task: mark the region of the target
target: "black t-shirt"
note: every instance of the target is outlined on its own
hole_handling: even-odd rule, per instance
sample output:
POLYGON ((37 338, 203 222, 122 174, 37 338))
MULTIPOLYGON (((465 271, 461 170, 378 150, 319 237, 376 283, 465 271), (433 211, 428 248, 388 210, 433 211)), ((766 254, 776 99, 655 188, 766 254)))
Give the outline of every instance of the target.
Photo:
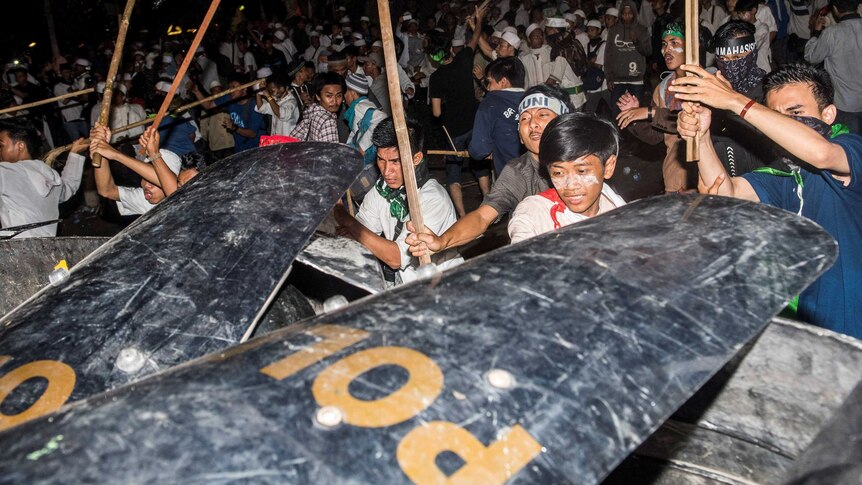
POLYGON ((478 104, 474 95, 473 77, 472 73, 474 53, 473 49, 465 47, 454 58, 451 63, 439 67, 431 76, 429 82, 429 94, 431 98, 438 98, 442 100, 443 106, 443 122, 451 136, 455 137, 463 134, 471 130, 478 104))
POLYGON ((256 60, 259 67, 269 67, 274 72, 285 71, 287 64, 287 62, 282 52, 277 49, 273 48, 271 54, 261 50, 256 56, 256 60))

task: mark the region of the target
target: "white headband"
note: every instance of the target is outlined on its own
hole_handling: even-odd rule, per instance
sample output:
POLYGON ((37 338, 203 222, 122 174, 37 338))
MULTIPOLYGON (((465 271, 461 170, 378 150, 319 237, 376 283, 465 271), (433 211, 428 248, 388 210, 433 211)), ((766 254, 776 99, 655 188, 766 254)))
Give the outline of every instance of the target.
POLYGON ((558 115, 563 115, 569 113, 569 108, 562 102, 558 99, 550 97, 542 93, 537 92, 523 98, 519 105, 519 115, 528 109, 541 108, 548 109, 554 112, 558 115))

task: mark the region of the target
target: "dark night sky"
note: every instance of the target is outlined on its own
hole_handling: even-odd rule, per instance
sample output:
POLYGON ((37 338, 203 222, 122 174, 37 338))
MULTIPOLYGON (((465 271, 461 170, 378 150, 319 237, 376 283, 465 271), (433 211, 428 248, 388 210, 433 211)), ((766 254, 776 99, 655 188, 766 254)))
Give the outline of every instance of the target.
MULTIPOLYGON (((61 51, 70 52, 77 46, 94 49, 101 40, 115 37, 117 26, 117 13, 125 9, 125 0, 49 0, 54 18, 61 51)), ((8 62, 14 58, 20 58, 27 50, 31 50, 35 62, 50 60, 50 48, 44 10, 44 0, 7 0, 9 4, 4 6, 9 14, 0 33, 0 61, 8 62), (31 42, 36 42, 36 47, 32 49, 27 48, 31 42)), ((178 24, 187 27, 197 27, 210 4, 210 0, 138 0, 130 26, 130 41, 132 32, 145 27, 154 32, 165 32, 169 24, 178 24)), ((240 4, 244 5, 246 15, 251 18, 259 17, 261 1, 267 8, 284 13, 284 0, 221 0, 218 17, 230 16, 240 4)))

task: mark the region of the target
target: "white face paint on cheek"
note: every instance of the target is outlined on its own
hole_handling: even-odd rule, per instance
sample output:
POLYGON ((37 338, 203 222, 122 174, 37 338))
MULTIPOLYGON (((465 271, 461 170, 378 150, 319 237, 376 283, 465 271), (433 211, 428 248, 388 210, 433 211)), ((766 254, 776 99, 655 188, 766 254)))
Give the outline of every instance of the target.
POLYGON ((573 174, 568 174, 551 178, 556 189, 559 189, 585 187, 598 184, 599 182, 596 176, 591 174, 587 175, 573 174))
POLYGON ((680 47, 675 47, 671 48, 672 52, 679 53, 683 53, 684 51, 684 49, 680 47))

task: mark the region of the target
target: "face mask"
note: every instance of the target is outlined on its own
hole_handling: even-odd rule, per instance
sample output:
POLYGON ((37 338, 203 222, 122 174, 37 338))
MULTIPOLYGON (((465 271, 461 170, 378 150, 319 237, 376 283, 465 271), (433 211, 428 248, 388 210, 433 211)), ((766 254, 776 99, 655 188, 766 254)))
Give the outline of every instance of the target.
POLYGON ((731 84, 734 90, 744 94, 748 92, 761 82, 763 73, 757 68, 756 61, 757 52, 752 52, 741 59, 730 61, 724 61, 717 57, 716 60, 716 65, 723 75, 731 84))
POLYGON ((318 69, 317 69, 319 73, 323 73, 328 72, 328 63, 319 63, 318 65, 318 69))

